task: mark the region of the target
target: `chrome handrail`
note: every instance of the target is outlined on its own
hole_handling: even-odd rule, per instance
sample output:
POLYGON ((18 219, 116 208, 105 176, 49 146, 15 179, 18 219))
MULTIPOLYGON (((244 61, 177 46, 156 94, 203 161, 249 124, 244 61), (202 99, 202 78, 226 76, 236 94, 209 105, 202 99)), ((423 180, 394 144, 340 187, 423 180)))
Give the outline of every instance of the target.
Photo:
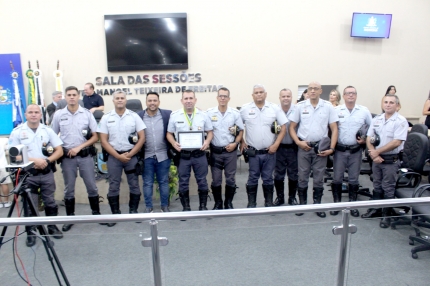
POLYGON ((69 224, 90 223, 110 223, 129 222, 157 220, 177 220, 215 218, 247 216, 270 215, 295 213, 314 212, 321 212, 325 211, 362 208, 373 208, 390 207, 424 205, 430 205, 430 197, 423 197, 419 198, 395 199, 333 203, 318 204, 260 208, 249 208, 225 210, 194 211, 188 212, 150 213, 127 214, 90 215, 35 217, 22 217, 0 218, 0 226, 29 225, 69 224))

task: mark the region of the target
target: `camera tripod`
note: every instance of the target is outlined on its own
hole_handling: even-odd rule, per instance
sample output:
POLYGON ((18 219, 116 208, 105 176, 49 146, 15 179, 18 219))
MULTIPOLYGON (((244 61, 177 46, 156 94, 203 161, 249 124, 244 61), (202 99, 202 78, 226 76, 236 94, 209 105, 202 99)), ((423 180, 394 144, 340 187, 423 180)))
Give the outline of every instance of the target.
MULTIPOLYGON (((59 284, 62 285, 59 275, 57 271, 57 267, 60 272, 65 284, 70 286, 70 284, 64 271, 57 255, 54 248, 54 242, 50 238, 46 229, 44 225, 36 225, 37 229, 40 235, 38 235, 32 230, 33 234, 40 238, 41 238, 43 244, 49 261, 50 261, 53 270, 59 284)), ((21 196, 23 204, 24 216, 27 217, 29 216, 29 211, 34 216, 38 216, 38 213, 32 200, 30 193, 31 189, 26 187, 25 180, 30 174, 24 171, 20 182, 16 184, 13 190, 14 198, 7 217, 10 218, 12 215, 17 199, 16 197, 21 196)), ((2 243, 7 230, 7 226, 4 226, 0 236, 0 248, 1 250, 2 243)))

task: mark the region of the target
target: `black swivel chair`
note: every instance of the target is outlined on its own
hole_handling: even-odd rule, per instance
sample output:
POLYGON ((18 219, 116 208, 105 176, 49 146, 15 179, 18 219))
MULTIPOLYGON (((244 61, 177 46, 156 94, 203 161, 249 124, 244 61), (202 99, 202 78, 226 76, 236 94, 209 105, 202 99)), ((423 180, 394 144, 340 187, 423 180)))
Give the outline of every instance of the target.
POLYGON ((141 101, 138 99, 129 99, 126 104, 126 108, 133 111, 137 113, 138 112, 143 110, 141 101))
MULTIPOLYGON (((396 183, 395 198, 412 198, 415 190, 421 182, 421 177, 426 160, 426 156, 429 146, 428 137, 420 133, 413 132, 408 134, 407 138, 404 145, 403 154, 403 158, 399 176, 396 183)), ((410 225, 410 220, 405 219, 400 216, 397 220, 391 223, 391 228, 395 229, 397 225, 410 225)), ((405 212, 409 212, 409 208, 403 208, 405 212)))
POLYGON ((99 123, 99 122, 103 116, 104 115, 103 111, 99 110, 95 110, 93 114, 94 118, 95 118, 97 123, 99 123))
MULTIPOLYGON (((411 224, 415 231, 415 235, 409 235, 409 244, 414 245, 416 241, 422 244, 411 249, 412 258, 417 259, 418 257, 417 252, 420 252, 430 250, 430 240, 426 237, 421 235, 421 231, 420 228, 430 229, 430 205, 424 205, 420 206, 413 206, 413 218, 411 224)), ((414 195, 415 198, 422 197, 430 197, 430 184, 420 186, 415 192, 414 195)))

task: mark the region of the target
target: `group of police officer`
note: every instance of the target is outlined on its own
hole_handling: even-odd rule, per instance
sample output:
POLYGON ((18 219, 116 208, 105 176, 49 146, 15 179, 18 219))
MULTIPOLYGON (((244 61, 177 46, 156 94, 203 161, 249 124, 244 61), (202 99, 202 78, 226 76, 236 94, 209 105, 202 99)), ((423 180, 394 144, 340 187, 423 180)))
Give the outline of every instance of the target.
MULTIPOLYGON (((67 107, 54 113, 51 129, 40 123, 41 113, 39 106, 33 104, 28 106, 25 114, 27 121, 12 131, 9 141, 10 147, 20 144, 28 145, 28 158, 36 163, 28 179, 35 201, 39 187, 47 215, 57 216, 58 208, 54 200, 55 184, 53 173, 56 161, 61 162, 65 186, 64 198, 67 215, 74 215, 75 203, 74 193, 77 170, 84 181, 93 215, 100 215, 98 191, 95 181, 93 157, 97 151, 93 146, 99 135, 109 173, 108 201, 113 214, 120 214, 119 194, 121 177, 124 169, 130 190, 129 213, 137 213, 141 194, 137 176, 143 175, 143 191, 145 202, 145 212, 153 212, 152 195, 154 180, 159 184, 161 211, 169 213, 169 172, 172 159, 178 168, 179 184, 178 191, 183 211, 190 211, 189 182, 192 167, 198 184, 199 210, 206 210, 209 188, 206 178, 210 164, 212 175, 211 188, 215 203, 213 209, 233 209, 232 201, 237 188, 235 179, 238 147, 249 164, 249 174, 246 189, 248 197, 248 208, 256 208, 258 182, 261 177, 266 207, 284 205, 285 174, 288 176, 288 205, 307 204, 309 176, 313 172, 313 204, 320 204, 324 189, 323 178, 328 156, 333 155, 334 165, 334 179, 331 188, 334 202, 340 202, 344 172, 348 170, 349 201, 357 201, 358 180, 362 158, 362 145, 367 143, 368 153, 373 162, 374 184, 373 199, 394 199, 395 176, 400 163, 399 156, 408 131, 407 120, 397 112, 399 101, 396 95, 386 95, 383 100, 383 113, 373 119, 367 107, 356 104, 357 90, 349 85, 342 91, 345 104, 335 108, 327 101, 320 99, 323 90, 318 82, 311 82, 308 87, 309 99, 297 104, 292 104, 292 93, 290 89, 282 89, 279 95, 280 105, 266 101, 267 93, 263 85, 254 85, 252 93, 253 101, 245 105, 239 110, 229 107, 230 91, 226 88, 220 88, 217 94, 218 106, 209 109, 205 112, 196 108, 197 98, 192 90, 183 91, 181 101, 183 108, 173 112, 159 108, 160 100, 158 93, 151 92, 146 95, 146 110, 136 113, 126 108, 126 94, 120 90, 112 94, 114 109, 104 115, 98 125, 90 111, 78 105, 79 91, 74 85, 65 89, 67 107), (191 147, 183 143, 194 135, 201 136, 201 145, 191 147), (222 172, 225 177, 225 199, 222 198, 222 172), (276 188, 276 200, 272 199, 276 188)), ((389 208, 381 211, 371 209, 361 217, 368 218, 383 215, 380 226, 389 227, 389 208)), ((33 227, 27 227, 27 246, 36 244, 33 227)), ((62 238, 62 233, 54 224, 47 229, 54 238, 62 238)), ((69 231, 73 225, 67 223, 61 230, 69 231)), ((358 210, 351 210, 352 216, 359 216, 358 210)), ((318 217, 326 217, 325 212, 317 212, 318 217)), ((330 215, 337 215, 338 211, 331 211, 330 215)), ((109 222, 108 227, 116 225, 109 222)))

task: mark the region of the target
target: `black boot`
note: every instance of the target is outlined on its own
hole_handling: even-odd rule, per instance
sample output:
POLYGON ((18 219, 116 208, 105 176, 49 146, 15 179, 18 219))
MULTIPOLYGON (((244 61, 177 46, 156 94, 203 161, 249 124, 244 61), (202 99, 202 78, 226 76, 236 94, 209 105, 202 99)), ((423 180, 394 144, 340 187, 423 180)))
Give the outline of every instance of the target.
POLYGON ((232 201, 236 191, 237 186, 232 186, 226 185, 225 188, 225 195, 224 208, 227 209, 233 209, 232 201))
MULTIPOLYGON (((307 194, 308 188, 302 188, 298 187, 298 188, 299 204, 302 205, 306 205, 307 203, 307 194)), ((298 213, 294 214, 297 216, 301 216, 305 213, 298 213)))
POLYGON ((191 211, 190 205, 189 194, 189 190, 183 192, 179 192, 179 195, 181 203, 183 207, 183 211, 191 211))
POLYGON ((284 204, 285 203, 284 192, 284 181, 276 180, 274 180, 274 186, 276 191, 277 197, 273 203, 273 206, 280 206, 284 204))
MULTIPOLYGON (((364 219, 370 218, 381 217, 382 215, 382 209, 380 208, 377 209, 369 208, 366 213, 361 215, 361 218, 366 218, 364 219)), ((379 200, 383 199, 383 193, 375 192, 375 190, 374 189, 372 200, 379 200)))
MULTIPOLYGON (((314 204, 321 204, 321 200, 323 195, 323 192, 324 188, 314 188, 313 199, 314 200, 314 204)), ((326 213, 324 212, 316 212, 316 215, 322 218, 324 218, 326 217, 326 213)))
MULTIPOLYGON (((349 202, 357 201, 358 192, 359 188, 359 185, 354 185, 350 184, 348 185, 349 197, 349 202)), ((350 213, 353 217, 359 217, 359 211, 356 209, 352 209, 351 208, 350 213)))
MULTIPOLYGON (((264 184, 262 185, 265 201, 265 207, 270 207, 274 206, 273 203, 273 193, 274 185, 264 185, 264 184)), ((284 201, 282 203, 283 205, 284 201)), ((283 197, 283 194, 282 195, 283 197)))
MULTIPOLYGON (((99 197, 98 195, 93 197, 88 197, 90 205, 92 211, 92 215, 101 215, 100 211, 99 202, 99 197)), ((107 225, 107 223, 98 223, 101 225, 107 225)))
MULTIPOLYGON (((121 214, 119 200, 119 195, 117 196, 111 196, 113 197, 107 196, 111 210, 112 214, 121 214)), ((117 224, 115 223, 107 223, 108 228, 109 227, 112 227, 117 224)))
POLYGON ((139 195, 131 193, 130 192, 129 209, 129 214, 138 213, 138 208, 140 200, 141 195, 139 193, 139 195))
MULTIPOLYGON (((65 204, 66 212, 67 216, 74 216, 75 214, 75 198, 71 198, 73 199, 66 199, 64 200, 65 204)), ((66 232, 70 230, 72 228, 73 224, 64 224, 62 228, 62 231, 66 232)))
POLYGON ((390 227, 391 223, 391 217, 390 217, 392 209, 391 207, 387 207, 382 209, 382 216, 383 216, 380 222, 380 227, 382 228, 386 228, 390 227))
POLYGON ((223 209, 223 203, 222 196, 221 191, 222 193, 222 187, 220 186, 211 186, 212 191, 215 203, 214 206, 213 210, 219 210, 223 209))
POLYGON ((289 178, 288 183, 288 205, 298 205, 296 198, 297 189, 298 181, 290 180, 289 178))
MULTIPOLYGON (((338 184, 332 183, 331 186, 333 198, 333 202, 336 203, 341 202, 342 188, 342 184, 338 184)), ((338 215, 339 211, 330 211, 330 215, 338 215)))
POLYGON ((25 227, 27 234, 26 245, 27 247, 31 247, 35 245, 36 243, 36 237, 34 233, 32 232, 36 232, 36 226, 27 226, 25 227))
MULTIPOLYGON (((56 225, 49 225, 47 226, 48 230, 48 234, 53 236, 54 238, 59 239, 63 238, 63 236, 62 232, 58 229, 56 225)), ((46 216, 57 216, 58 212, 58 208, 57 206, 53 207, 49 207, 45 206, 45 212, 46 216)))
POLYGON ((248 196, 248 203, 247 208, 256 208, 257 202, 256 204, 257 195, 258 185, 246 185, 247 192, 248 196))
POLYGON ((199 211, 205 210, 209 210, 207 208, 207 206, 208 190, 198 190, 199 200, 199 211))

